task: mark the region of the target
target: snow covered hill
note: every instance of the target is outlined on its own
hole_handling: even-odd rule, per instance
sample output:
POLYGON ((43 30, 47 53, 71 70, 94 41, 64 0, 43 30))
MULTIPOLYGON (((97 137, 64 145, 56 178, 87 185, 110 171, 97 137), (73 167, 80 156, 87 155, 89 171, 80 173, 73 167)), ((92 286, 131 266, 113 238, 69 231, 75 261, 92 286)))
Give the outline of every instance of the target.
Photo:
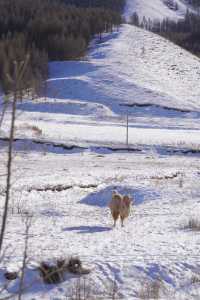
POLYGON ((47 85, 47 99, 42 98, 32 103, 26 102, 18 106, 23 112, 18 121, 19 127, 18 133, 24 134, 26 123, 39 126, 43 132, 43 138, 50 141, 61 141, 65 143, 96 145, 107 145, 112 135, 112 143, 124 145, 125 135, 126 114, 129 113, 130 131, 130 143, 134 145, 140 144, 145 145, 174 145, 181 144, 188 147, 193 146, 198 147, 200 140, 198 132, 200 125, 199 117, 200 113, 200 87, 197 83, 200 79, 200 60, 191 54, 157 35, 129 25, 123 25, 119 31, 107 36, 99 43, 92 45, 86 60, 74 62, 55 62, 50 64, 50 78, 47 85), (75 123, 79 130, 72 130, 75 123))
POLYGON ((152 19, 156 19, 161 20, 164 18, 168 18, 176 20, 182 17, 185 13, 187 9, 191 9, 191 8, 185 1, 179 0, 172 1, 158 0, 127 0, 127 4, 124 15, 127 19, 128 20, 133 13, 136 11, 142 21, 143 16, 144 17, 152 19), (173 5, 173 2, 177 4, 177 9, 175 9, 176 6, 173 5))

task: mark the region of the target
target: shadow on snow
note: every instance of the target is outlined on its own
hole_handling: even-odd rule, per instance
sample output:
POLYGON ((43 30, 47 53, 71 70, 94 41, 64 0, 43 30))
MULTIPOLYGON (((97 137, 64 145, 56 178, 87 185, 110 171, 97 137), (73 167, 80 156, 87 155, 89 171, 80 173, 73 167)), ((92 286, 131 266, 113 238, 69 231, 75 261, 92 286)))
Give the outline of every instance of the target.
POLYGON ((159 196, 159 194, 154 191, 155 190, 140 188, 133 188, 129 186, 119 186, 111 185, 113 186, 106 187, 106 188, 99 191, 93 192, 88 195, 81 200, 80 203, 92 206, 97 206, 103 208, 103 207, 107 207, 109 202, 111 199, 113 190, 115 190, 122 194, 129 194, 132 198, 134 202, 134 205, 139 205, 146 201, 151 201, 156 200, 159 196))
POLYGON ((76 226, 74 227, 67 227, 62 230, 65 231, 75 231, 80 234, 85 233, 97 233, 104 232, 112 230, 112 228, 111 227, 97 226, 76 226))

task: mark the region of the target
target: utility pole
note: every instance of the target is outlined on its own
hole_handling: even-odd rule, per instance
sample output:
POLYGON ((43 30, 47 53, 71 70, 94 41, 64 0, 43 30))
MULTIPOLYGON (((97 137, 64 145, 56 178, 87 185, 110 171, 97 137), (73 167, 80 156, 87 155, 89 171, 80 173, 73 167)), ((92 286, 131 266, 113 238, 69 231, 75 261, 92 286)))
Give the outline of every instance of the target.
POLYGON ((128 149, 129 147, 129 115, 127 110, 126 126, 126 145, 128 149))

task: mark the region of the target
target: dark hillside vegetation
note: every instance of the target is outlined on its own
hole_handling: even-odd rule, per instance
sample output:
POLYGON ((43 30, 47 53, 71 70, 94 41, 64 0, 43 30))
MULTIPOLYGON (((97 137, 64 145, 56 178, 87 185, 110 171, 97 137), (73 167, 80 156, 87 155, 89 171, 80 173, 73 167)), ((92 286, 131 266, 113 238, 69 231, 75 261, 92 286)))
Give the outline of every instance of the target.
POLYGON ((12 87, 5 74, 13 74, 13 60, 22 61, 28 52, 30 55, 30 61, 26 76, 26 80, 24 83, 23 89, 31 88, 37 91, 42 81, 47 77, 48 71, 48 61, 57 60, 61 60, 78 59, 85 54, 90 39, 97 33, 100 37, 102 32, 107 32, 112 31, 114 26, 118 26, 122 21, 120 13, 123 6, 124 0, 108 0, 104 1, 96 0, 56 0, 0 0, 0 80, 5 92, 11 91, 12 87))
POLYGON ((187 3, 192 6, 196 7, 200 6, 200 0, 186 0, 187 3))
POLYGON ((59 0, 67 4, 76 5, 74 6, 83 7, 97 7, 114 10, 119 12, 122 13, 125 5, 126 4, 126 0, 59 0))

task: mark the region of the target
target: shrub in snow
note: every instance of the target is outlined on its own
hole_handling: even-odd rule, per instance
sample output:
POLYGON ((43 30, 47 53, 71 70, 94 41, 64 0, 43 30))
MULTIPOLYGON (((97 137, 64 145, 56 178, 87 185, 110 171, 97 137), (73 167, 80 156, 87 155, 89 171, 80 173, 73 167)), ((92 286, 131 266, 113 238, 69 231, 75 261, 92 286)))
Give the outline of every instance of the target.
POLYGON ((64 281, 64 276, 66 272, 68 272, 79 275, 89 274, 91 270, 84 268, 83 267, 80 258, 76 257, 72 257, 68 260, 64 259, 59 259, 52 263, 48 262, 41 262, 39 266, 39 268, 40 274, 44 282, 44 283, 51 284, 55 284, 64 281))
POLYGON ((45 284, 54 284, 62 282, 64 280, 65 264, 65 260, 57 260, 56 262, 51 264, 52 263, 46 262, 41 262, 39 268, 40 274, 45 284))
POLYGON ((80 259, 81 258, 75 257, 71 257, 68 262, 67 265, 67 270, 71 273, 80 275, 85 274, 89 274, 91 270, 83 268, 82 263, 80 259))
POLYGON ((200 275, 193 275, 191 278, 191 284, 200 284, 200 275))
POLYGON ((6 279, 12 281, 10 280, 14 280, 18 278, 18 273, 16 272, 10 272, 8 271, 4 273, 4 276, 6 279))
POLYGON ((188 221, 188 225, 187 223, 184 228, 187 229, 194 231, 200 231, 200 221, 196 219, 191 219, 188 221))

